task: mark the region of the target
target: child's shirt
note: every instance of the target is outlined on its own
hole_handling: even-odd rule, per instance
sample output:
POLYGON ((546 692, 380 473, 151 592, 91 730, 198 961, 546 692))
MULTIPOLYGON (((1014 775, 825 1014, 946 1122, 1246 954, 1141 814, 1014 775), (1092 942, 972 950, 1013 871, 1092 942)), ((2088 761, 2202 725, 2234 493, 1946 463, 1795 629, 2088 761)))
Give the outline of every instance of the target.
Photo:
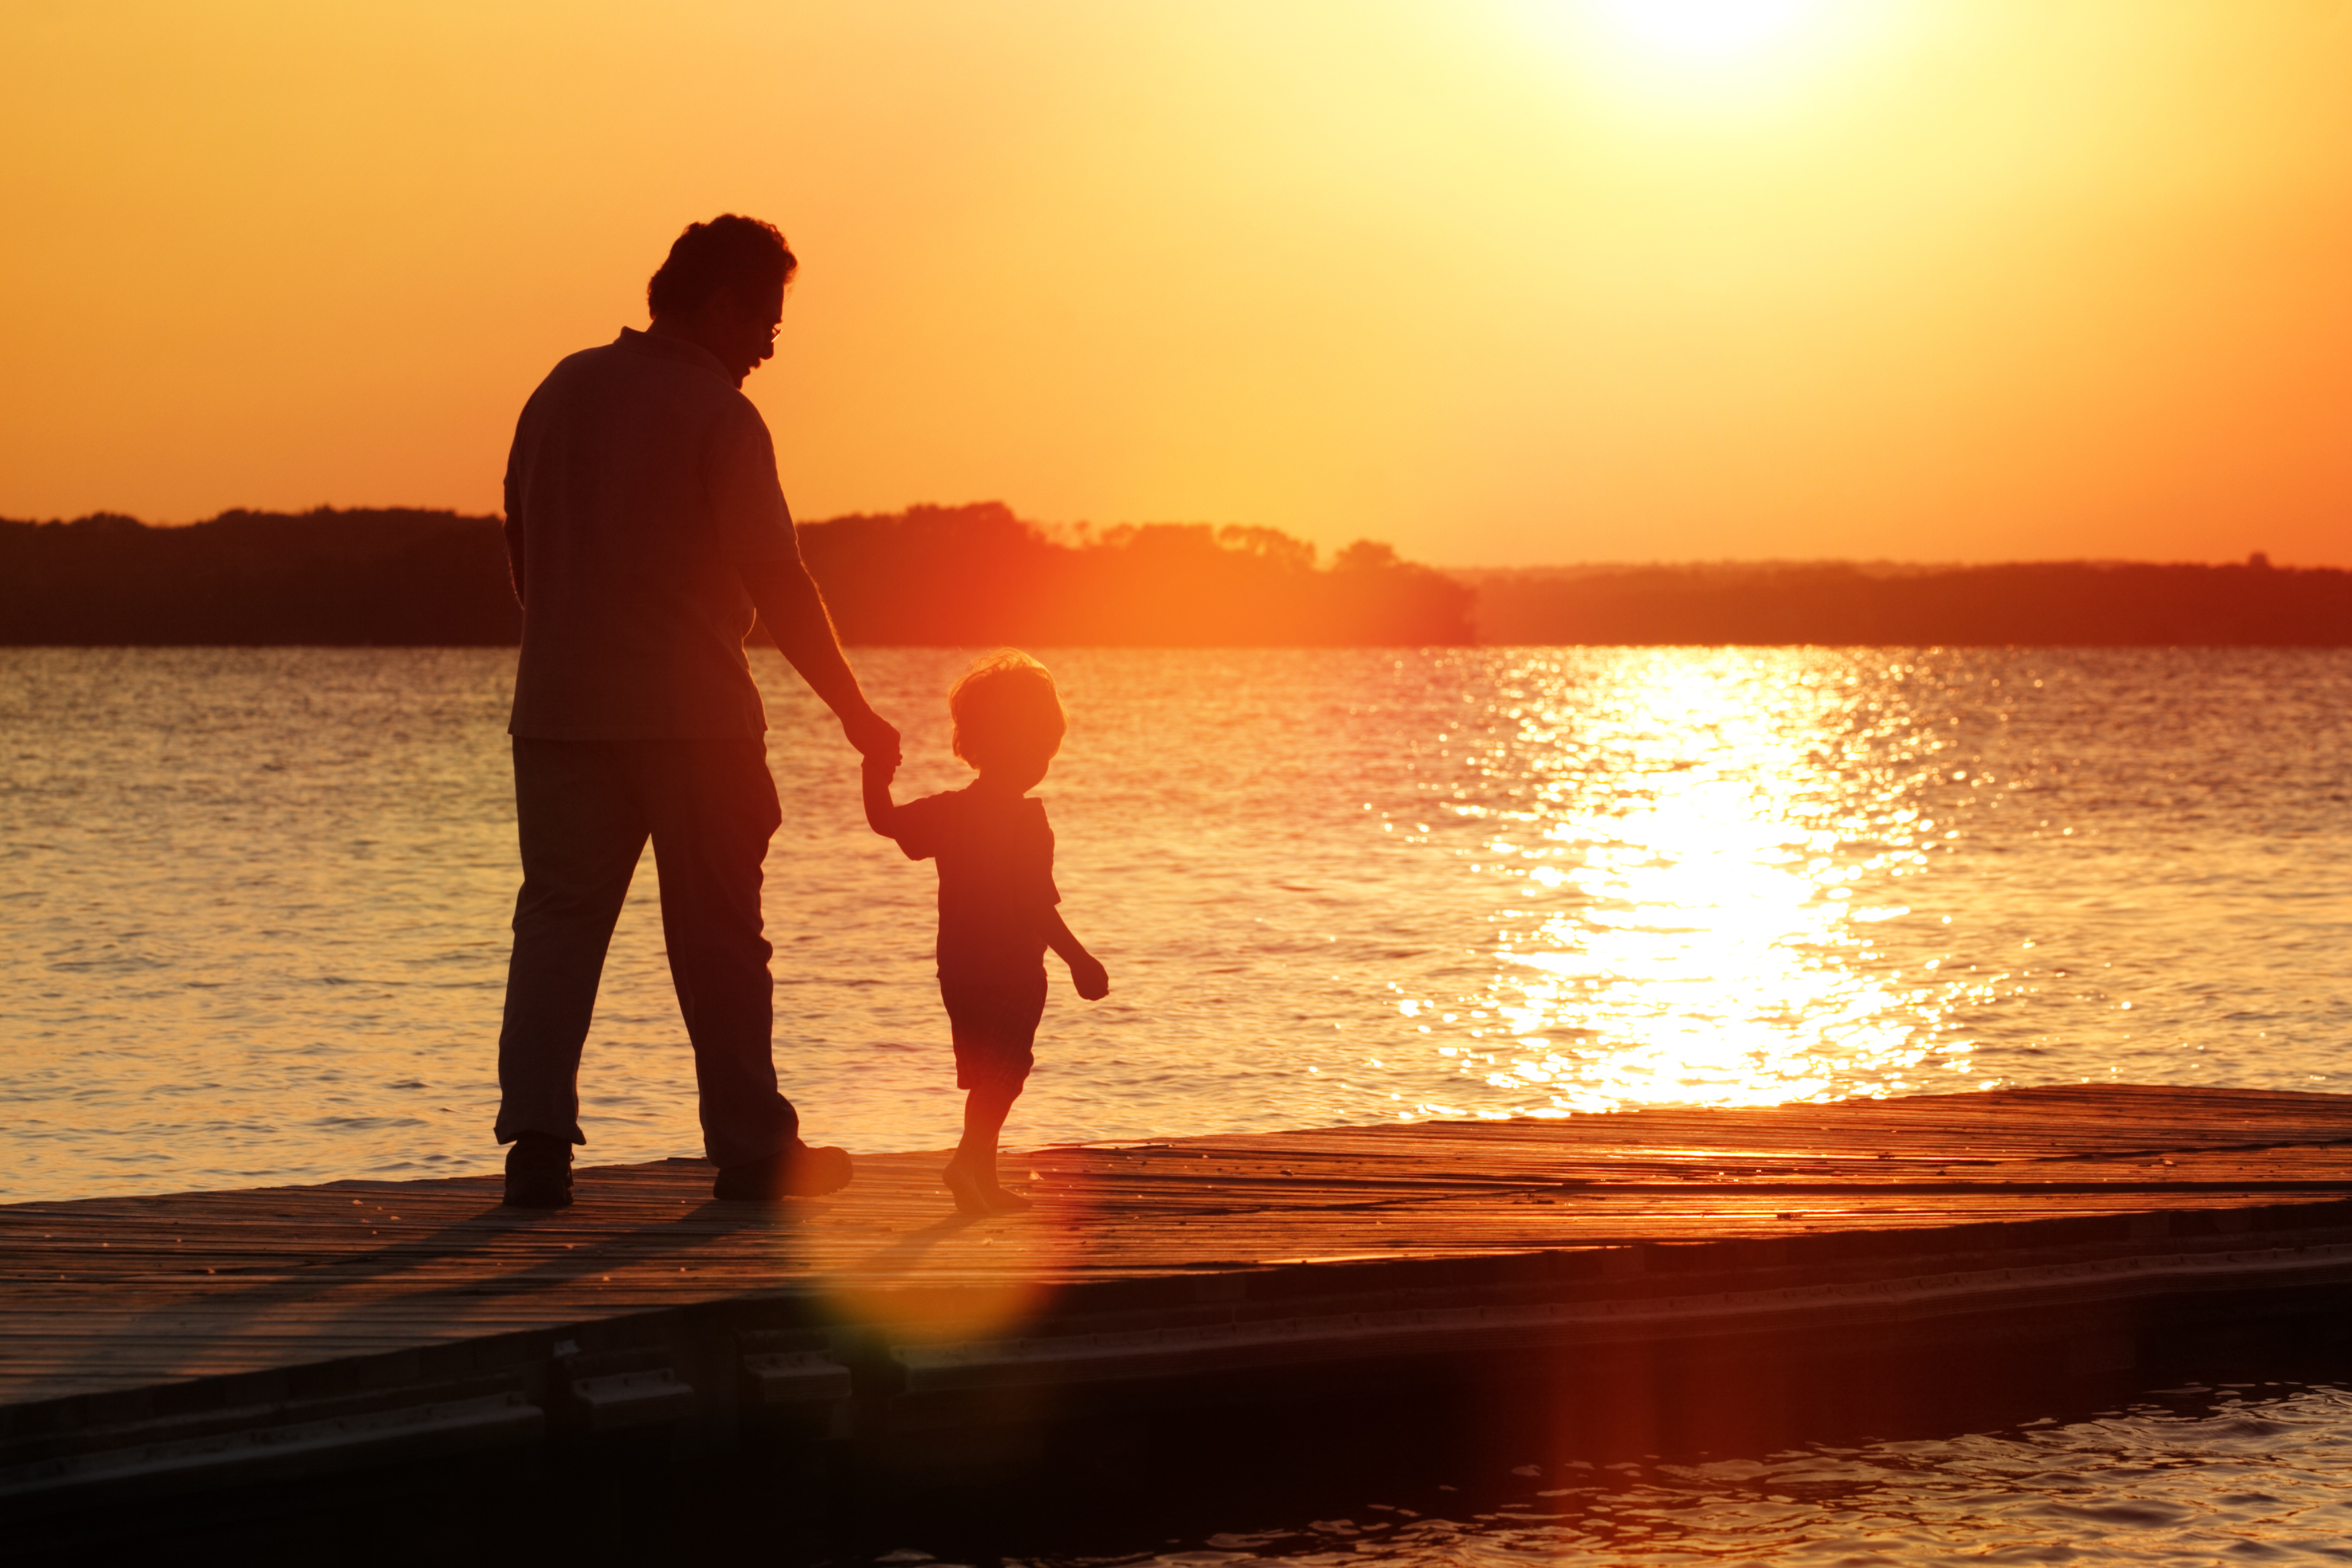
POLYGON ((940 872, 937 962, 942 976, 975 978, 1041 969, 1045 948, 1045 916, 1060 899, 1052 876, 1054 837, 1039 799, 982 792, 974 785, 919 799, 897 808, 895 838, 909 859, 936 858, 940 872))

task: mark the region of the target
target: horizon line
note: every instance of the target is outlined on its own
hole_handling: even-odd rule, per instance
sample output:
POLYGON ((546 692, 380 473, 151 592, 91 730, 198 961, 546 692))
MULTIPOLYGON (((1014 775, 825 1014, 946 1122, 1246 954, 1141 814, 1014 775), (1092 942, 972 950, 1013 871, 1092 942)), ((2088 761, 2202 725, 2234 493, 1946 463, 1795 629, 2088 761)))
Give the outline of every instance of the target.
MULTIPOLYGON (((1417 563, 1453 577, 1501 574, 1568 574, 1640 570, 1853 568, 1874 574, 1914 575, 2012 565, 2133 566, 2139 565, 2223 567, 2262 565, 2279 570, 2352 570, 2352 562, 2307 562, 2275 558, 2258 547, 2242 557, 2193 559, 2120 556, 2043 555, 1997 558, 1920 560, 1885 556, 1790 555, 1650 557, 1528 562, 1507 564, 1470 564, 1422 561, 1417 563)), ((68 524, 102 517, 126 518, 146 528, 171 530, 200 526, 236 513, 299 517, 328 513, 404 512, 442 513, 458 519, 504 521, 499 511, 468 511, 453 505, 385 504, 347 506, 323 500, 301 510, 233 505, 203 519, 152 520, 101 507, 72 517, 0 517, 0 523, 68 524)), ((1024 517, 1006 502, 989 500, 952 503, 916 500, 895 509, 900 514, 919 509, 955 510, 1002 504, 1020 521, 1052 535, 1096 528, 1089 520, 1052 522, 1024 517)), ((1112 528, 1161 526, 1274 527, 1270 525, 1162 521, 1108 525, 1112 528)), ((851 517, 888 516, 891 512, 851 510, 823 518, 795 521, 796 526, 816 526, 851 517)), ((1328 548, 1304 538, 1320 552, 1328 548)))

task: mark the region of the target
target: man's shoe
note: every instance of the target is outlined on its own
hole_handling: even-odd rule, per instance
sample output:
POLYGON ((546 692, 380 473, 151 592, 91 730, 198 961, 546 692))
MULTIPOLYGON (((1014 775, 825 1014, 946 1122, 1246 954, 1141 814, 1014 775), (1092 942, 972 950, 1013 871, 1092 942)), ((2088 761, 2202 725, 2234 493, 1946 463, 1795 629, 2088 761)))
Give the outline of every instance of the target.
POLYGON ((852 1176, 852 1163, 845 1150, 834 1146, 812 1147, 798 1142, 768 1160, 744 1165, 720 1168, 714 1184, 713 1197, 723 1200, 773 1201, 784 1198, 825 1195, 848 1185, 852 1176))
POLYGON ((561 1208, 572 1205, 572 1145, 568 1140, 540 1132, 520 1133, 506 1157, 504 1204, 512 1206, 542 1209, 561 1208))

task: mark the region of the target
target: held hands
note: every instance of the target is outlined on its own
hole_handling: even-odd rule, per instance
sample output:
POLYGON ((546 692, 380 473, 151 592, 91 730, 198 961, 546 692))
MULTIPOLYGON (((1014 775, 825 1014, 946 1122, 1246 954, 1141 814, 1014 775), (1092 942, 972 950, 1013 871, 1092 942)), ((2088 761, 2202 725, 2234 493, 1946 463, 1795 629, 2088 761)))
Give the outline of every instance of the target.
POLYGON ((887 837, 897 837, 898 809, 891 799, 891 786, 899 761, 896 744, 866 752, 862 763, 861 793, 866 821, 874 832, 887 837))
POLYGON ((846 737, 870 767, 879 767, 893 775, 901 759, 900 736, 897 729, 871 709, 866 708, 861 710, 842 715, 841 721, 846 737))
POLYGON ((1069 965, 1074 984, 1079 995, 1088 1001, 1100 1000, 1108 994, 1109 984, 1106 967, 1089 953, 1081 953, 1070 960, 1069 965))

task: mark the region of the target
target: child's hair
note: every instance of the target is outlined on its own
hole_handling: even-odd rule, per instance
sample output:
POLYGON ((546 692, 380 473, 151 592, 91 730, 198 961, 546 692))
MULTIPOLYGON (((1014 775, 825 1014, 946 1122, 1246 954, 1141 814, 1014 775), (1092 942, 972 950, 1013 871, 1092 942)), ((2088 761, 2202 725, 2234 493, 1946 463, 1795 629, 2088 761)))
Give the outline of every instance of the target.
POLYGON ((1034 751, 1049 759, 1058 749, 1066 730, 1066 721, 1052 675, 1040 662, 1020 650, 1005 649, 981 658, 952 687, 949 699, 952 722, 951 751, 975 769, 1008 754, 1034 751))

